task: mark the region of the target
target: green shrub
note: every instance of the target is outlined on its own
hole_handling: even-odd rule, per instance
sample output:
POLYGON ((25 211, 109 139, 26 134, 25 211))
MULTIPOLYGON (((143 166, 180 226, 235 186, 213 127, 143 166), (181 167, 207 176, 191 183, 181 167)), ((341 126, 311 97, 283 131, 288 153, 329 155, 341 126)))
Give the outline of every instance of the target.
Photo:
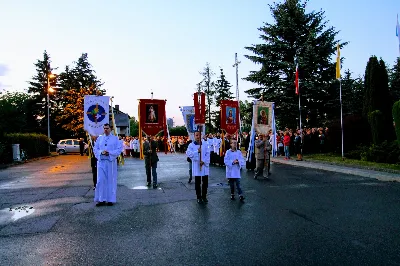
POLYGON ((398 101, 394 103, 392 110, 392 114, 394 119, 395 125, 395 129, 397 137, 397 140, 400 145, 400 101, 398 101))
POLYGON ((47 136, 41 134, 31 133, 8 133, 10 134, 5 134, 1 140, 0 145, 0 163, 9 163, 13 161, 12 154, 12 144, 20 144, 20 150, 23 150, 27 158, 33 158, 48 155, 48 148, 49 142, 47 136))
POLYGON ((389 141, 384 141, 380 144, 374 144, 370 147, 361 153, 361 160, 368 161, 370 161, 380 163, 386 163, 393 164, 400 163, 400 149, 398 145, 399 145, 397 141, 387 142, 389 141))

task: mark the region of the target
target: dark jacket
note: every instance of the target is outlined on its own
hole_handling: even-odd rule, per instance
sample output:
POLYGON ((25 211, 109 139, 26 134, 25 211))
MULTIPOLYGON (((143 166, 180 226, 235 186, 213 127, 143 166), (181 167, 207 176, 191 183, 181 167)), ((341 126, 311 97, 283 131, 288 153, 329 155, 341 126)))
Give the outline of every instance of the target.
POLYGON ((143 150, 145 161, 145 163, 149 163, 153 164, 154 162, 158 162, 159 160, 157 153, 157 142, 153 140, 151 140, 151 150, 152 152, 150 154, 150 143, 149 141, 145 141, 143 146, 143 150))

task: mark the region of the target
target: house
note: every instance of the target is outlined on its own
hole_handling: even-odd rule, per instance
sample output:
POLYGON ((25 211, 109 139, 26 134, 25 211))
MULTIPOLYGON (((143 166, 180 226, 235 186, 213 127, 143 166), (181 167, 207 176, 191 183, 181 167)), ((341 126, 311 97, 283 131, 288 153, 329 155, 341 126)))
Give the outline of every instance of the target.
MULTIPOLYGON (((121 111, 120 112, 119 105, 115 105, 113 109, 114 113, 115 124, 116 124, 117 135, 126 136, 130 136, 130 119, 129 115, 121 111)), ((112 121, 112 119, 111 115, 110 116, 110 121, 112 121)), ((110 107, 110 114, 111 114, 111 106, 110 107)))

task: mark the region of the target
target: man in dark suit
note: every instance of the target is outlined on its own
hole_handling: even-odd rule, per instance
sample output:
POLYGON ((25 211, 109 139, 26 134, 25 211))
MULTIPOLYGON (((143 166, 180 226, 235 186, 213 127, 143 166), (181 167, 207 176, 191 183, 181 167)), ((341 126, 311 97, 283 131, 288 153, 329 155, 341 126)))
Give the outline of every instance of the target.
POLYGON ((157 153, 157 143, 151 136, 147 136, 143 146, 143 151, 144 155, 146 172, 147 180, 147 186, 151 186, 151 174, 153 177, 153 188, 156 189, 157 187, 157 163, 159 160, 157 153))

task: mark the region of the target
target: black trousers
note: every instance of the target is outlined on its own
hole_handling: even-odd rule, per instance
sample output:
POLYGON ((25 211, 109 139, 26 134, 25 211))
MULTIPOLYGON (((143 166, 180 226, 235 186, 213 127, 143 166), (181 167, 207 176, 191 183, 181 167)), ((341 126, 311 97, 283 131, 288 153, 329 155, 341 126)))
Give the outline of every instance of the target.
POLYGON ((91 165, 93 177, 93 183, 95 187, 97 183, 97 158, 93 157, 91 159, 91 165))
POLYGON ((208 184, 208 175, 206 176, 195 176, 195 187, 197 199, 204 198, 206 198, 207 194, 208 184))

